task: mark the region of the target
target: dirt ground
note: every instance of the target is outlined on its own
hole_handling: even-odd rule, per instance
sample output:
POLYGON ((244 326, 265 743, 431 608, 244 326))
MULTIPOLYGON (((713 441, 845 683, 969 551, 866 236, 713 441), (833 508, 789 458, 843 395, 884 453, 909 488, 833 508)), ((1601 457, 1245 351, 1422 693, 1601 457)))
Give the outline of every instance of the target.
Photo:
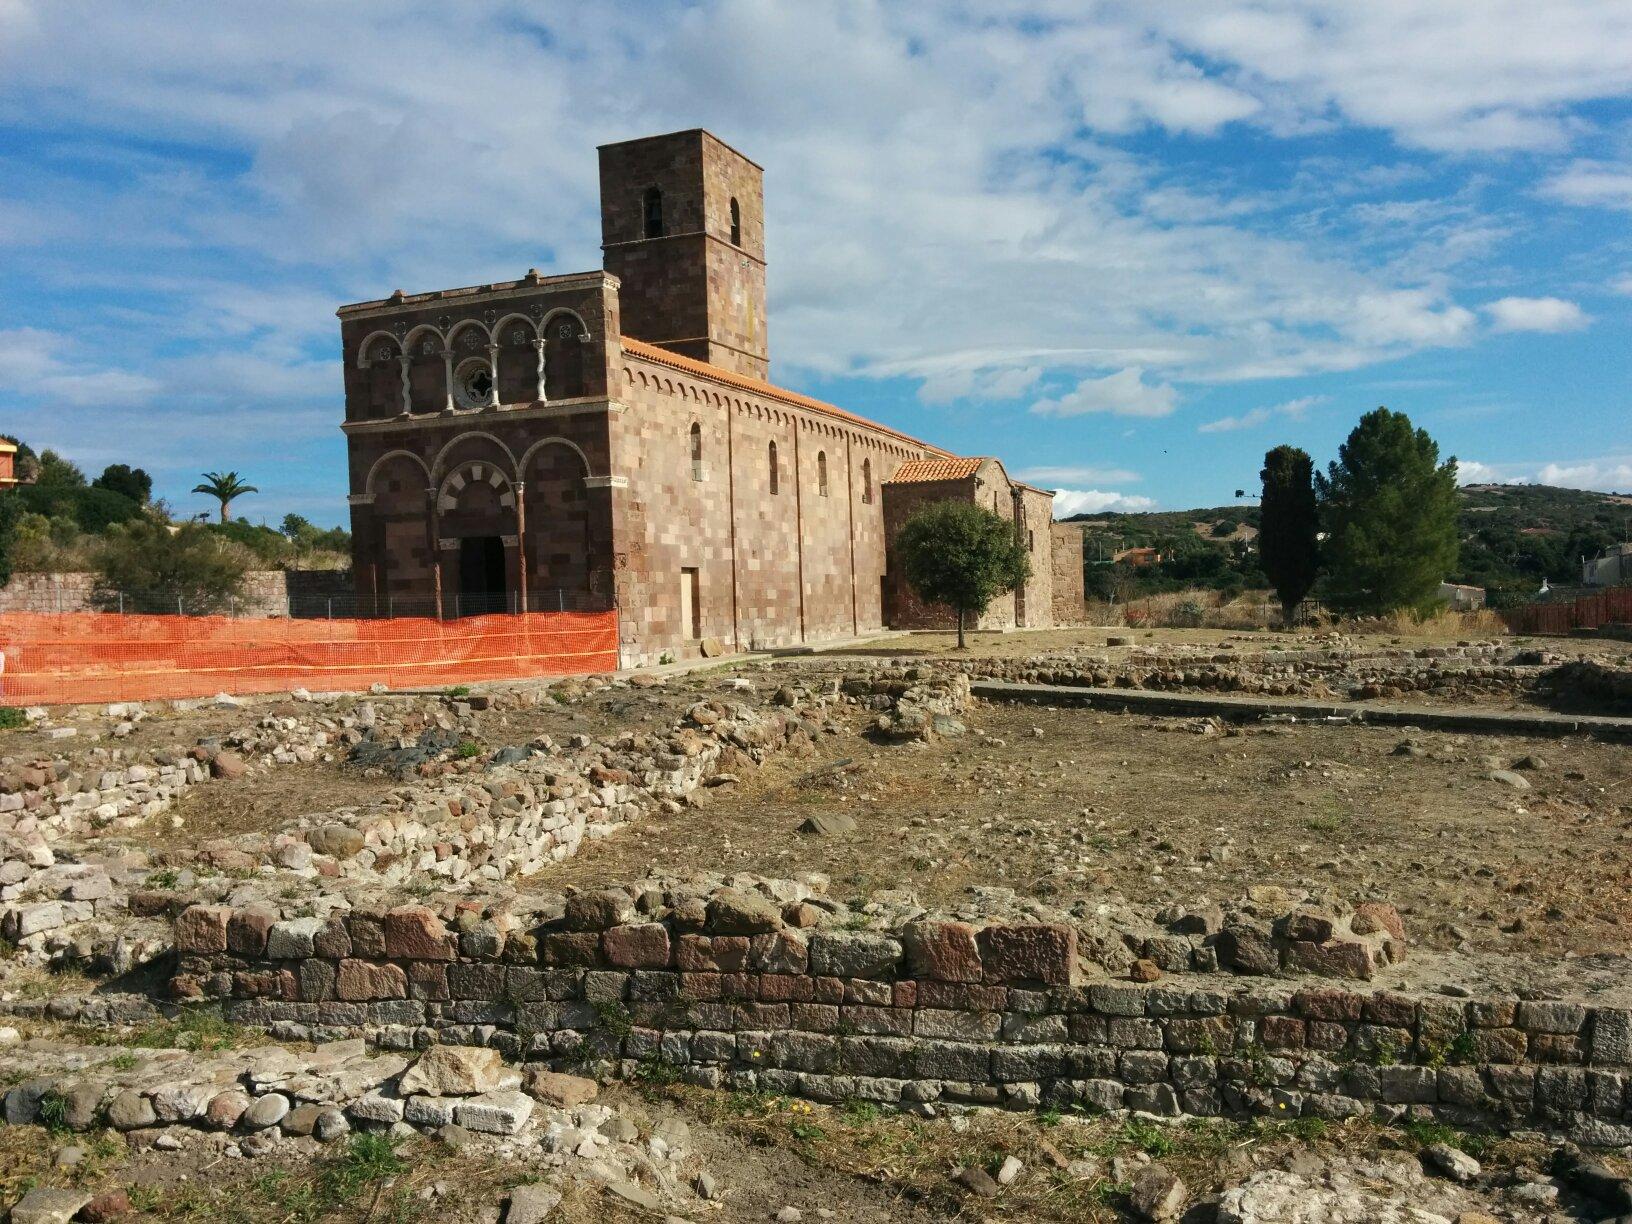
MULTIPOLYGON (((973 633, 967 635, 969 655, 1005 658, 1024 658, 1038 655, 1105 648, 1109 636, 1125 640, 1131 647, 1156 648, 1179 645, 1240 648, 1245 651, 1319 649, 1334 642, 1334 635, 1311 631, 1196 629, 1138 629, 1111 626, 973 633)), ((1537 648, 1569 656, 1632 657, 1632 644, 1608 639, 1471 635, 1451 638, 1370 633, 1341 635, 1335 643, 1345 649, 1378 650, 1454 645, 1460 642, 1495 642, 1518 649, 1537 648)), ((887 657, 937 656, 956 652, 956 633, 916 632, 834 649, 830 654, 887 657)))
POLYGON ((856 735, 823 747, 824 756, 773 763, 738 786, 710 791, 705 807, 636 824, 537 877, 539 884, 584 886, 684 864, 695 869, 828 873, 841 897, 906 886, 926 901, 954 904, 976 885, 1001 885, 1060 904, 1121 898, 1146 905, 1227 901, 1268 883, 1348 898, 1387 897, 1401 908, 1414 944, 1546 961, 1632 953, 1632 752, 1595 740, 1488 737, 1365 727, 1275 726, 1220 728, 1203 721, 984 704, 971 719, 972 735, 929 745, 882 745, 856 735), (854 834, 818 837, 794 832, 810 814, 846 812, 859 823, 854 834), (1496 770, 1516 772, 1529 783, 1526 792, 1486 776, 1496 770), (845 756, 848 767, 801 782, 811 769, 845 756))

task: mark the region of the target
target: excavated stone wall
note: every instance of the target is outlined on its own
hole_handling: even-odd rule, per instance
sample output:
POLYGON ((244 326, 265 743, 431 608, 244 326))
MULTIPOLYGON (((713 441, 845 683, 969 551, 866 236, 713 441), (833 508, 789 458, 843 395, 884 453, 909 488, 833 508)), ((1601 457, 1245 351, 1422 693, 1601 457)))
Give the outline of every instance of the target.
POLYGON ((1455 1124, 1553 1130, 1593 1144, 1632 1144, 1632 1011, 1557 1000, 1467 999, 1186 975, 1158 982, 1078 981, 1077 932, 1066 924, 920 921, 887 931, 809 929, 821 910, 794 890, 779 896, 727 889, 669 907, 614 892, 578 894, 539 926, 465 907, 450 924, 424 906, 358 907, 324 916, 284 918, 262 909, 194 905, 177 917, 175 996, 219 999, 229 1018, 293 1040, 362 1036, 395 1049, 439 1043, 492 1045, 514 1056, 635 1073, 659 1063, 702 1085, 754 1088, 818 1099, 1132 1109, 1167 1115, 1432 1116, 1455 1124))

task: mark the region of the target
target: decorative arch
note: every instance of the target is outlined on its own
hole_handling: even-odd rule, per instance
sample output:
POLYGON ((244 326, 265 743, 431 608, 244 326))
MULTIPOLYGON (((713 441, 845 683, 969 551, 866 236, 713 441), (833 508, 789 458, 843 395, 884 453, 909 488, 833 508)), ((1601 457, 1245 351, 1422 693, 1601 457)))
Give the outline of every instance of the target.
POLYGON ((580 398, 588 394, 586 375, 586 349, 590 336, 583 320, 576 312, 559 307, 546 315, 540 327, 540 334, 544 341, 544 385, 542 398, 549 400, 580 398))
POLYGON ((554 445, 565 447, 576 454, 583 468, 583 476, 588 477, 591 473, 591 466, 586 454, 577 443, 563 436, 556 435, 538 440, 528 447, 517 466, 517 470, 523 480, 528 466, 535 454, 545 447, 554 445))
POLYGON ((502 404, 532 403, 542 397, 540 374, 541 356, 538 345, 539 332, 533 321, 524 314, 511 313, 498 320, 491 331, 497 345, 495 378, 498 402, 502 404))
POLYGON ((452 405, 449 390, 449 364, 446 339, 440 330, 428 324, 423 324, 412 329, 405 338, 403 350, 408 359, 407 369, 408 381, 407 396, 409 411, 413 413, 440 413, 452 405))
POLYGON ((577 322, 580 339, 587 340, 591 338, 590 330, 580 314, 572 308, 561 306, 557 306, 545 313, 538 325, 539 335, 544 335, 550 324, 561 316, 569 317, 577 322))
POLYGON ((424 476, 426 489, 432 485, 432 478, 430 470, 418 455, 410 451, 400 448, 385 452, 377 458, 371 466, 364 481, 363 492, 371 494, 375 493, 375 478, 381 467, 388 461, 394 458, 405 458, 417 465, 424 476))
POLYGON ((477 440, 486 440, 497 446, 509 461, 511 473, 516 472, 515 455, 502 440, 487 431, 474 430, 458 434, 443 445, 431 462, 430 471, 433 475, 437 473, 445 473, 450 468, 444 468, 444 461, 450 450, 459 445, 477 440))
POLYGON ((391 332, 377 329, 366 336, 356 350, 355 369, 367 369, 371 364, 370 352, 376 340, 383 339, 391 345, 394 355, 399 356, 405 351, 404 342, 391 332))
POLYGON ((507 509, 515 506, 515 486, 512 479, 489 460, 473 459, 462 461, 452 467, 437 487, 437 506, 439 513, 446 514, 458 509, 460 495, 468 486, 485 484, 496 492, 499 504, 507 509))

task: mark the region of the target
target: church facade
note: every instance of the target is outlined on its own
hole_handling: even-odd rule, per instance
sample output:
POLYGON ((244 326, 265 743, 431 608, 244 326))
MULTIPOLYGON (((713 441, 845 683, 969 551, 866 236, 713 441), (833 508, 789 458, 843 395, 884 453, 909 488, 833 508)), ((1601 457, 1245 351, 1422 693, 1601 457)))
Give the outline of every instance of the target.
POLYGON ((852 637, 883 629, 949 625, 947 610, 918 603, 891 560, 890 539, 914 507, 941 498, 971 499, 1008 517, 1032 554, 1032 581, 990 607, 983 628, 1050 625, 1072 601, 1057 589, 1050 492, 1011 479, 996 458, 968 459, 770 382, 761 168, 704 130, 691 130, 600 147, 603 269, 419 294, 403 294, 340 308, 355 583, 366 608, 418 607, 444 617, 505 610, 617 607, 625 666, 696 654, 707 639, 743 651, 852 637))

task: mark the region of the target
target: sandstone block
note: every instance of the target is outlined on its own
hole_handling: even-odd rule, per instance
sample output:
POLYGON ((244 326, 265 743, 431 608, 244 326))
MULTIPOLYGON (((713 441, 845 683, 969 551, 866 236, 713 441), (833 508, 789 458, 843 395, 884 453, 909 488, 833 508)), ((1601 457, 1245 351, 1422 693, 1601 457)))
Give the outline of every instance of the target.
POLYGON ((177 916, 174 925, 174 938, 177 951, 183 954, 206 954, 226 952, 228 948, 227 933, 228 924, 233 912, 230 908, 221 906, 194 905, 186 908, 177 916))
POLYGON ((407 977, 401 968, 393 964, 381 964, 355 959, 344 959, 339 964, 336 985, 336 997, 343 1001, 362 1001, 407 998, 407 977))
POLYGON ((533 1099, 522 1092, 510 1089, 462 1099, 456 1107, 456 1123, 468 1130, 494 1134, 513 1135, 520 1131, 530 1117, 534 1107, 533 1099))
POLYGON ((988 926, 979 933, 978 941, 985 980, 991 982, 1035 981, 1053 985, 1069 984, 1074 978, 1076 967, 1076 931, 1072 927, 1049 924, 988 926))
POLYGON ((910 976, 914 978, 950 982, 978 983, 984 978, 974 926, 956 922, 919 922, 908 925, 902 934, 910 976))
POLYGON ((828 932, 818 931, 809 938, 809 969, 815 975, 845 978, 886 978, 894 975, 902 955, 902 944, 894 938, 869 932, 828 932))
POLYGON ((454 936, 448 932, 441 919, 425 906, 399 906, 387 912, 383 920, 386 958, 416 960, 451 960, 455 958, 456 945, 454 936))
POLYGON ((602 950, 608 963, 622 968, 666 968, 670 959, 670 939, 666 927, 660 923, 614 926, 602 932, 602 950))

